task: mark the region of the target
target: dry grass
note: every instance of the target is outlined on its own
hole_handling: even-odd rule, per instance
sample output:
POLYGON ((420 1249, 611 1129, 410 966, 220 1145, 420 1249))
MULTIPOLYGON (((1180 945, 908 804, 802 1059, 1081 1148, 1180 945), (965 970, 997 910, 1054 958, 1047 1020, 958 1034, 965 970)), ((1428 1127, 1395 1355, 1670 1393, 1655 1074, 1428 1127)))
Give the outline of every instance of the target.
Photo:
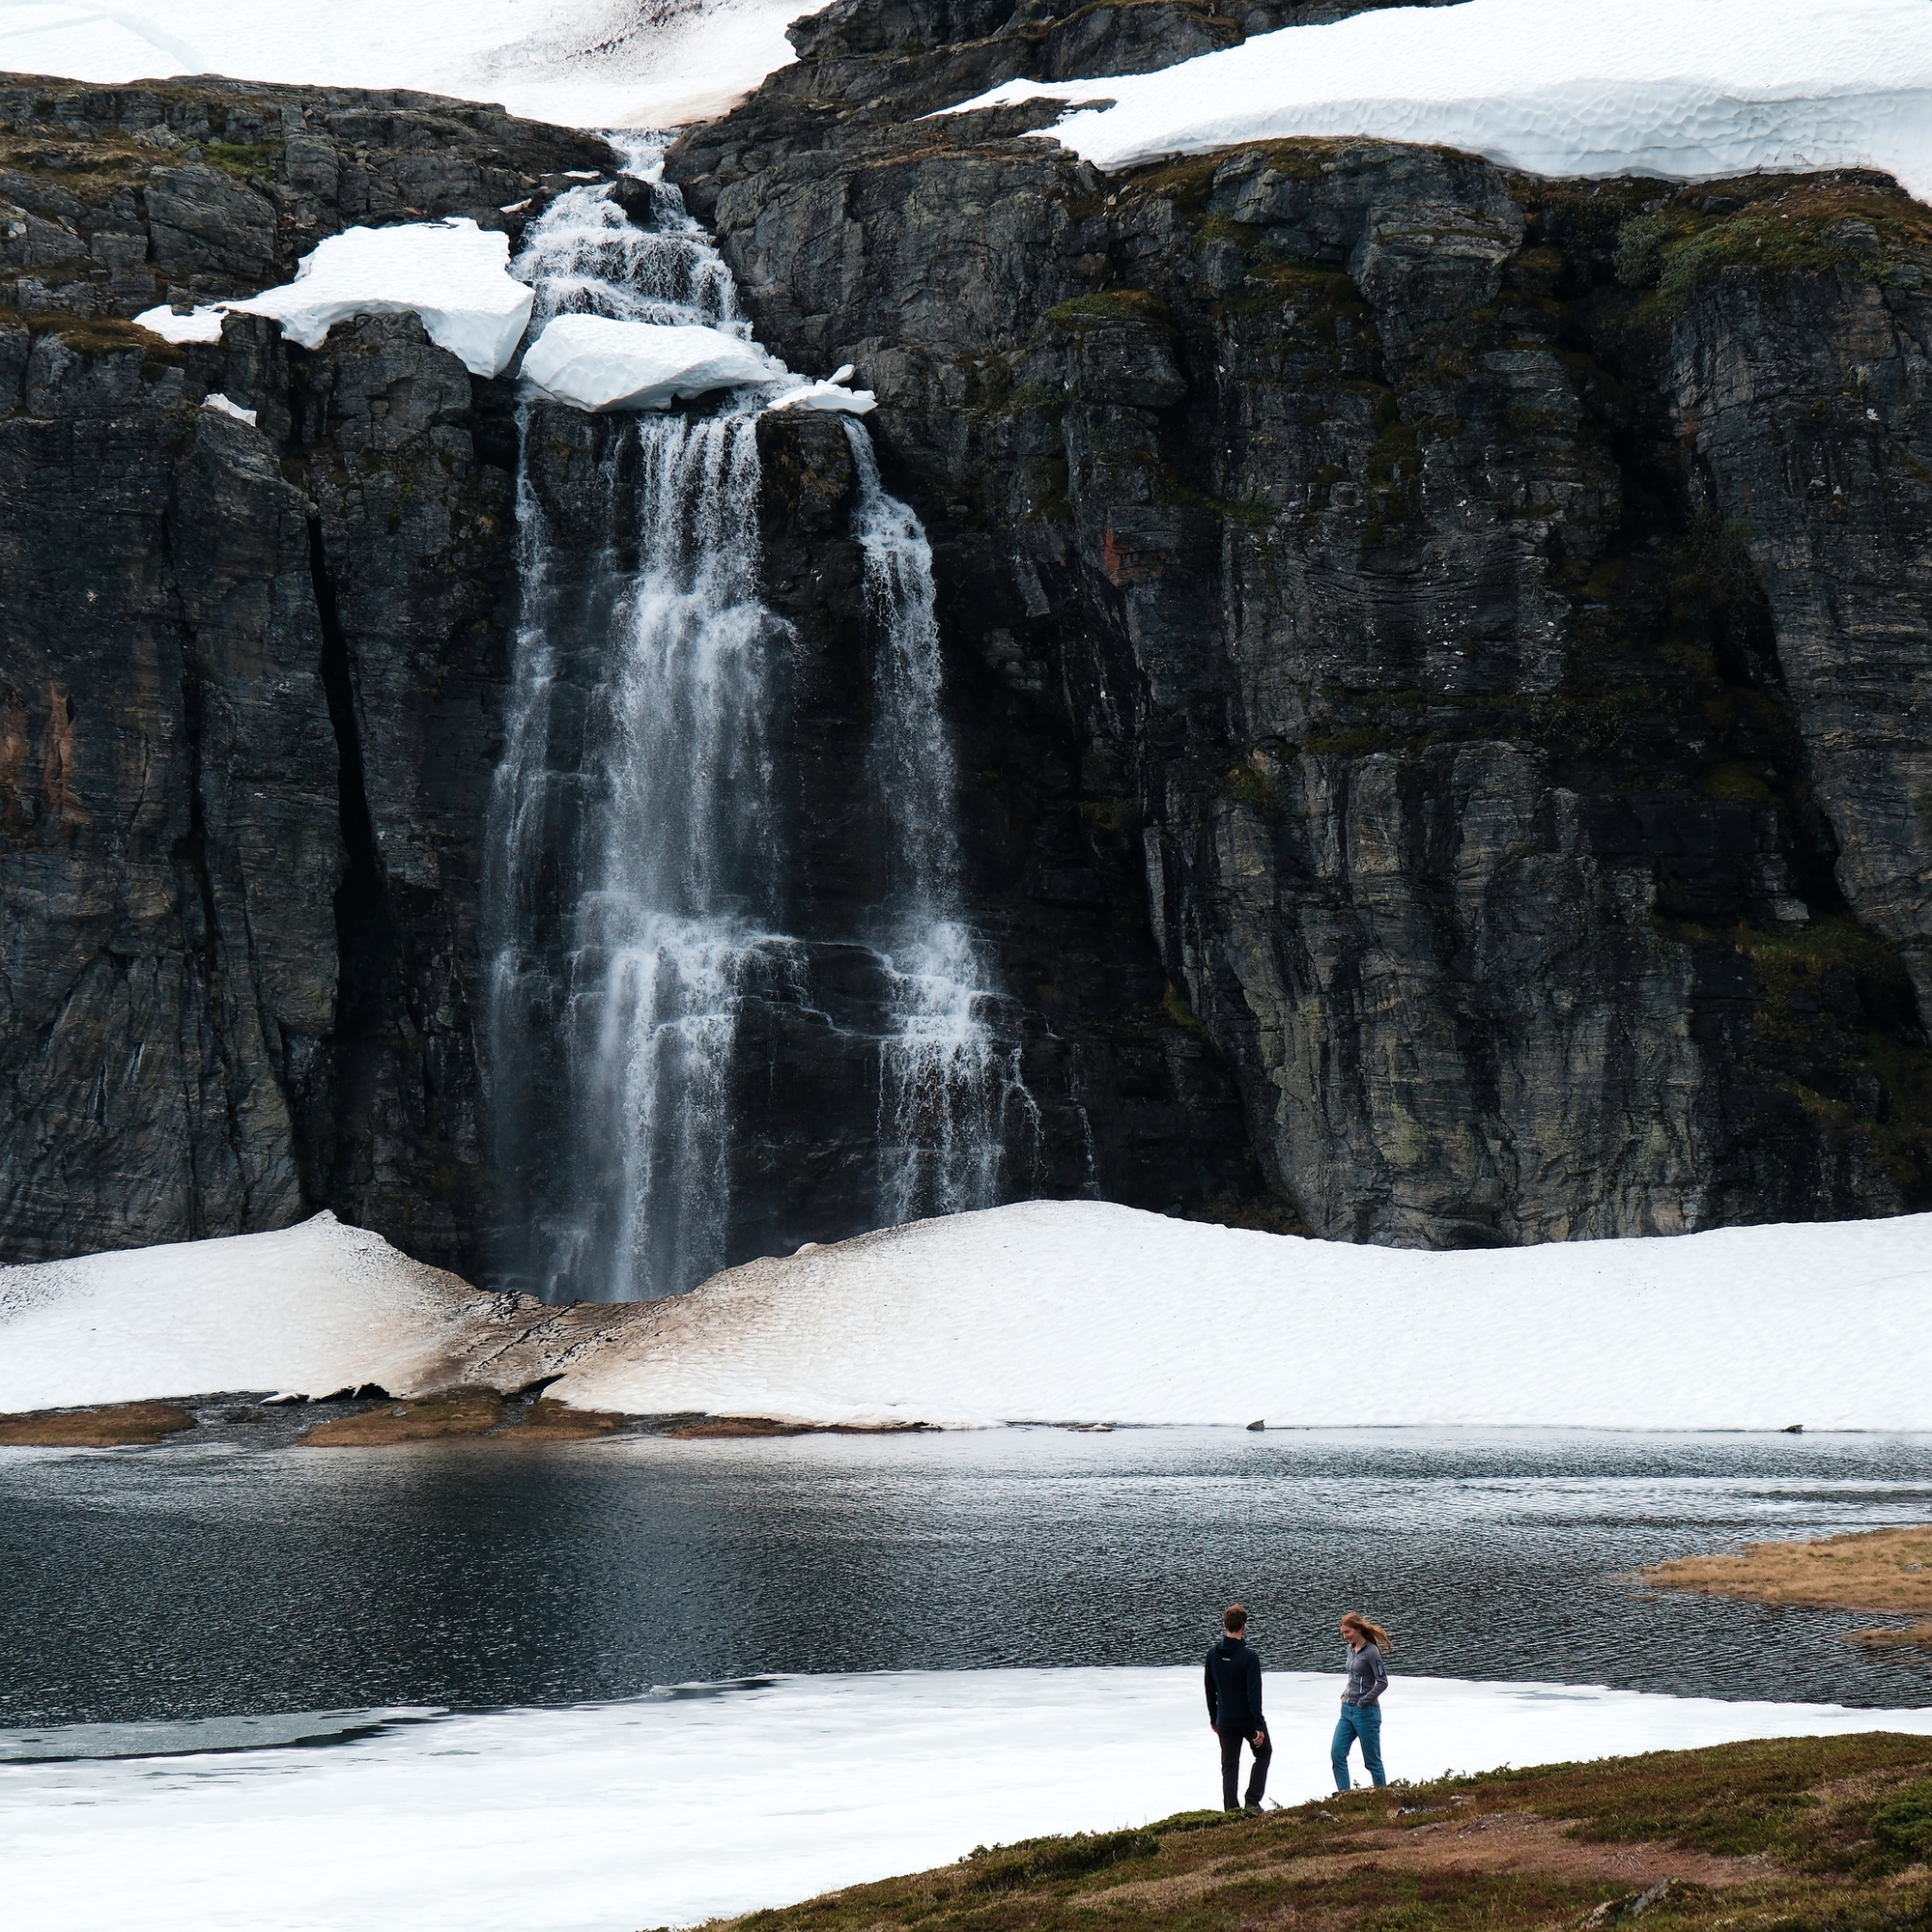
POLYGON ((392 1402, 370 1410, 319 1423, 300 1438, 301 1445, 325 1448, 375 1447, 463 1437, 524 1445, 576 1442, 602 1438, 615 1433, 625 1421, 621 1414, 577 1409, 545 1397, 522 1412, 489 1387, 455 1387, 412 1400, 392 1402))
POLYGON ((502 1426, 507 1419, 503 1398, 489 1388, 456 1388, 437 1392, 416 1400, 387 1404, 368 1411, 319 1423, 300 1438, 302 1446, 330 1448, 378 1446, 484 1435, 502 1426))
POLYGON ((525 1422, 502 1432, 498 1439, 513 1443, 569 1442, 597 1439, 614 1434, 623 1424, 625 1418, 617 1413, 579 1409, 544 1397, 533 1405, 525 1422))
POLYGON ((1643 1571, 1642 1580, 1658 1588, 1697 1592, 1773 1605, 1791 1605, 1916 1615, 1922 1620, 1911 1630, 1864 1631, 1852 1634, 1852 1640, 1875 1646, 1932 1642, 1932 1525, 1879 1530, 1812 1541, 1752 1543, 1737 1554, 1674 1559, 1643 1571))
POLYGON ((0 1417, 0 1446, 76 1447, 108 1447, 149 1445, 197 1425, 195 1415, 176 1404, 149 1400, 75 1410, 0 1417))

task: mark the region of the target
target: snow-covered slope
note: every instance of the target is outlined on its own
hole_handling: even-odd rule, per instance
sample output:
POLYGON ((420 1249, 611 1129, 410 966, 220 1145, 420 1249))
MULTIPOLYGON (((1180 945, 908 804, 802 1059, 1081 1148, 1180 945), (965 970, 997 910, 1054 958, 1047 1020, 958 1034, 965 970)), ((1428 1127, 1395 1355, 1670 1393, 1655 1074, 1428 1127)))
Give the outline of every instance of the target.
POLYGON ((524 1297, 484 1295, 325 1215, 291 1231, 0 1270, 0 1411, 227 1389, 280 1389, 315 1395, 371 1380, 399 1395, 467 1379, 509 1389, 562 1371, 550 1395, 581 1406, 657 1414, 695 1411, 833 1423, 1093 1422, 1294 1426, 1507 1425, 1663 1429, 1932 1429, 1932 1216, 1444 1254, 1321 1242, 1188 1223, 1103 1203, 1033 1203, 918 1224, 738 1267, 671 1301, 549 1311, 524 1297))
POLYGON ((1923 0, 1468 0, 1455 7, 1379 11, 1329 24, 1288 28, 1150 74, 1051 84, 1015 80, 961 105, 977 107, 1040 97, 1114 104, 1069 115, 1049 132, 1104 170, 1243 141, 1298 135, 1367 136, 1461 148, 1525 170, 1553 175, 1641 174, 1689 180, 1754 170, 1870 166, 1890 172, 1916 196, 1932 198, 1932 5, 1923 0))
POLYGON ((0 1268, 0 1412, 232 1389, 323 1394, 372 1380, 398 1394, 447 1379, 447 1347, 481 1324, 491 1302, 457 1277, 412 1262, 373 1233, 341 1225, 327 1212, 286 1231, 111 1253, 49 1264, 0 1268))
POLYGON ((716 114, 793 57, 782 32, 788 21, 816 9, 796 0, 146 0, 144 5, 101 7, 91 0, 12 0, 0 10, 0 69, 109 82, 211 72, 260 81, 422 90, 505 104, 514 114, 590 128, 665 127, 716 114))
POLYGON ((1331 1243, 1182 1222, 1105 1203, 1033 1203, 923 1223, 731 1270, 624 1328, 550 1392, 571 1403, 640 1412, 694 1410, 840 1421, 1091 1421, 1295 1425, 1566 1425, 1618 1428, 1932 1428, 1932 1217, 1719 1231, 1677 1236, 1439 1254, 1331 1243))

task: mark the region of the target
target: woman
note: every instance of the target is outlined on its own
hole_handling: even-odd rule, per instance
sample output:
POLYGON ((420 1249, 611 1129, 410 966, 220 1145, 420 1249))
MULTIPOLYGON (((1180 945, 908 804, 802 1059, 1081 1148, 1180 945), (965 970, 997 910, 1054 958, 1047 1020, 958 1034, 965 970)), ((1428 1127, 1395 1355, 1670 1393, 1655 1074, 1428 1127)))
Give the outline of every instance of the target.
POLYGON ((1393 1647, 1387 1634, 1380 1627, 1352 1610, 1341 1618, 1339 1628, 1349 1647, 1348 1678, 1331 1749, 1331 1763, 1338 1791, 1351 1789, 1348 1754, 1354 1740, 1360 1741, 1363 1760, 1376 1787, 1385 1787, 1386 1781, 1379 1745, 1380 1718, 1379 1700, 1389 1681, 1384 1660, 1393 1647))

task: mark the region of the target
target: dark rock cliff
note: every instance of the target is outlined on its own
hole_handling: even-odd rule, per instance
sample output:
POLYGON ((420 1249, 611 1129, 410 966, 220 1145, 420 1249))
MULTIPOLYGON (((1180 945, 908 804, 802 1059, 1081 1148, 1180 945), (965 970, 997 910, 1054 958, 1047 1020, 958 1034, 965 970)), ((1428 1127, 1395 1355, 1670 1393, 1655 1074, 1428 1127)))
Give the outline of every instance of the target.
MULTIPOLYGON (((857 362, 888 482, 919 509, 935 546, 972 912, 995 949, 1043 1123, 1033 1186, 1405 1244, 1499 1242, 1901 1210, 1932 1197, 1932 422, 1925 398, 1932 214, 1867 176, 1669 185, 1531 182, 1464 156, 1368 143, 1288 143, 1106 178, 1026 131, 1044 112, 911 118, 1010 76, 1133 71, 1340 7, 1072 6, 842 0, 794 32, 802 61, 673 152, 669 168, 729 259, 761 339, 808 373, 857 362)), ((0 1256, 14 1259, 282 1224, 325 1203, 441 1264, 479 1272, 522 1178, 492 1172, 481 982, 483 853, 515 612, 513 395, 469 376, 407 319, 363 319, 311 355, 242 321, 216 346, 171 350, 124 320, 159 298, 260 287, 348 222, 459 213, 509 229, 570 170, 611 166, 601 142, 442 100, 196 82, 109 90, 18 81, 0 103, 0 844, 8 921, 0 1025, 0 1256), (259 412, 256 429, 197 405, 213 389, 259 412)), ((878 838, 851 816, 865 734, 865 617, 843 432, 827 420, 768 418, 762 433, 768 591, 797 640, 783 755, 799 776, 794 931, 831 935, 871 889, 878 838)), ((774 998, 748 1019, 734 1259, 866 1226, 864 1093, 805 1007, 774 998)), ((546 500, 558 529, 592 494, 604 431, 559 417, 546 500)))
MULTIPOLYGON (((1139 871, 1170 1007, 1234 1065, 1272 1194, 1322 1235, 1434 1245, 1671 1231, 1728 1221, 1889 1212, 1928 1200, 1932 1088, 1920 1022, 1932 822, 1932 420, 1925 412, 1931 219, 1882 179, 1843 177, 1703 185, 1534 183, 1459 156, 1369 143, 1285 143, 1108 179, 1027 131, 1041 109, 899 123, 908 71, 896 29, 865 42, 809 22, 794 35, 806 59, 673 152, 669 170, 716 231, 764 339, 805 368, 853 360, 882 397, 873 436, 934 537, 973 771, 990 809, 973 817, 984 901, 1051 899, 1061 879, 1139 871), (1061 783, 1011 754, 1034 731, 1059 733, 1061 783)), ((1051 962, 1009 949, 1009 983, 1029 1002, 1050 998, 1051 962)), ((943 57, 997 78, 1011 26, 943 57)))
POLYGON ((370 319, 335 332, 318 355, 282 348, 270 324, 238 320, 221 346, 172 348, 124 320, 165 298, 248 292, 290 276, 298 254, 349 223, 461 213, 504 227, 500 206, 542 191, 544 173, 611 164, 602 141, 425 97, 188 83, 100 90, 21 80, 0 84, 0 845, 7 922, 0 1026, 0 1255, 19 1259, 283 1225, 326 1203, 452 1266, 471 1262, 484 1194, 475 1027, 478 847, 514 595, 510 399, 429 344, 413 319, 370 319), (258 428, 197 405, 211 389, 258 411, 258 428))

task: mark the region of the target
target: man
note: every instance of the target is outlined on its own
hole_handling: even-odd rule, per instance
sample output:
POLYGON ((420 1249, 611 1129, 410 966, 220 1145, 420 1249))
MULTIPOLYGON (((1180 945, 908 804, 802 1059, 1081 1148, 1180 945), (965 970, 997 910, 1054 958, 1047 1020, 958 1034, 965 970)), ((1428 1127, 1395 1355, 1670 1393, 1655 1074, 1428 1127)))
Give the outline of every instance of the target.
POLYGON ((1224 1635, 1208 1652, 1205 1670, 1206 1691, 1210 1725, 1220 1738, 1224 1809, 1239 1809, 1236 1799, 1241 1746, 1245 1740, 1253 1750, 1253 1765, 1245 1800, 1246 1810, 1260 1812, 1271 1753, 1263 1715, 1261 1660, 1245 1643, 1246 1609, 1236 1604, 1224 1615, 1224 1635))

